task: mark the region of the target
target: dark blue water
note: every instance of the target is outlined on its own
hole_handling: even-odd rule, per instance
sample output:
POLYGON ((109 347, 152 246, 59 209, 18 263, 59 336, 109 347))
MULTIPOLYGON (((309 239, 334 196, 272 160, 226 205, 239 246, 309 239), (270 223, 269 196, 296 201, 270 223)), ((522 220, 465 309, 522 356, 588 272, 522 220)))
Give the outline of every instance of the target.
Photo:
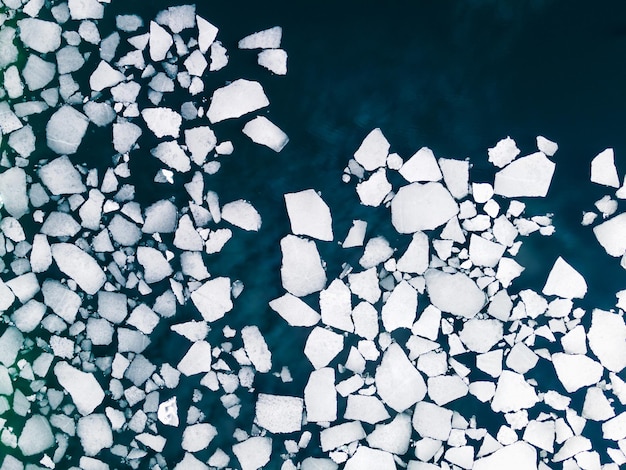
MULTIPOLYGON (((236 426, 248 431, 254 415, 254 394, 260 392, 301 396, 312 367, 300 353, 309 331, 290 327, 266 305, 281 294, 279 240, 290 231, 282 194, 310 188, 318 189, 331 208, 336 242, 343 239, 354 218, 366 218, 369 236, 384 234, 399 251, 408 243, 390 229, 388 208, 368 209, 359 205, 353 185, 341 183, 342 170, 369 130, 380 127, 395 151, 406 159, 422 146, 429 146, 438 157, 470 158, 473 182, 492 181, 494 169, 487 161, 487 149, 509 134, 524 154, 535 151, 535 136, 542 134, 559 143, 556 172, 548 197, 542 200, 526 200, 528 215, 554 213, 555 234, 551 237, 529 236, 516 260, 527 269, 509 290, 514 293, 527 287, 540 291, 555 259, 561 255, 585 276, 590 290, 580 306, 610 309, 615 303, 614 293, 626 286, 626 274, 618 262, 605 254, 588 227, 579 226, 583 210, 593 210, 593 202, 609 192, 588 182, 590 160, 605 147, 614 147, 620 176, 626 169, 626 135, 622 130, 626 115, 626 5, 615 0, 595 5, 580 1, 500 2, 493 0, 459 2, 399 1, 348 1, 340 2, 200 2, 197 12, 220 28, 218 38, 229 51, 230 65, 206 79, 209 91, 239 77, 261 81, 271 103, 267 116, 289 135, 290 142, 280 154, 253 144, 239 134, 244 121, 216 124, 214 129, 221 139, 232 138, 237 151, 223 160, 218 174, 206 178, 208 186, 219 194, 222 202, 243 198, 251 201, 264 219, 259 233, 237 233, 221 253, 210 256, 208 267, 213 277, 223 275, 244 281, 245 289, 226 318, 214 324, 208 341, 219 346, 222 326, 259 325, 272 352, 276 370, 287 364, 295 381, 285 384, 273 376, 257 374, 254 390, 244 402, 238 420, 227 417, 217 394, 206 393, 198 405, 220 433, 206 452, 197 453, 205 461, 218 446, 228 451, 236 426), (276 25, 283 26, 283 48, 289 53, 288 76, 278 78, 256 65, 255 51, 237 51, 236 42, 247 34, 276 25)), ((189 343, 168 331, 169 325, 196 317, 189 305, 156 329, 146 355, 155 361, 177 363, 189 343)), ((163 189, 151 183, 157 168, 144 151, 130 160, 139 203, 148 203, 164 197, 163 189)), ((103 38, 113 28, 115 14, 138 13, 147 21, 173 2, 113 1, 100 25, 103 38)), ((94 130, 75 159, 102 169, 110 165, 109 133, 94 130)), ((319 244, 321 254, 327 264, 329 280, 339 275, 344 261, 356 266, 361 252, 341 249, 336 243, 319 244)), ((503 420, 467 397, 454 405, 467 416, 477 414, 479 424, 495 434, 503 420)), ((545 364, 529 374, 543 384, 541 389, 560 389, 550 366, 545 364)), ((191 405, 196 381, 184 380, 175 392, 181 411, 191 405)), ((169 463, 180 461, 184 453, 175 445, 168 445, 163 453, 169 463)), ((165 191, 184 203, 183 180, 165 191)), ((280 468, 282 445, 276 438, 271 468, 280 468)), ((322 456, 315 440, 301 456, 322 456)), ((603 446, 599 429, 590 424, 594 445, 603 446)), ((175 443, 181 432, 165 429, 163 434, 175 443)), ((584 395, 577 394, 572 405, 579 409, 584 395)), ((144 134, 141 148, 150 149, 150 138, 144 134)))

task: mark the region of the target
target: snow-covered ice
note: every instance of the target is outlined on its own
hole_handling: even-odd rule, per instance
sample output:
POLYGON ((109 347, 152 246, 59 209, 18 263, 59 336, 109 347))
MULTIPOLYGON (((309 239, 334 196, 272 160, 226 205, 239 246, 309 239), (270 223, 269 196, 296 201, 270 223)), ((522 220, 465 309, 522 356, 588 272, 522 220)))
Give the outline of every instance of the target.
POLYGON ((242 200, 238 200, 225 204, 222 208, 221 215, 222 219, 230 223, 235 226, 248 231, 258 231, 261 227, 262 222, 260 214, 257 211, 248 201, 242 200))
POLYGON ((550 272, 543 288, 542 293, 546 295, 556 295, 560 297, 569 299, 576 298, 583 298, 587 291, 587 285, 585 280, 582 275, 578 272, 560 256, 555 262, 550 272))
POLYGON ((211 345, 205 341, 199 341, 194 343, 193 343, 186 353, 177 365, 177 369, 185 375, 190 376, 210 371, 212 354, 211 345))
POLYGON ((432 150, 426 147, 423 147, 404 163, 398 172, 410 183, 418 182, 439 181, 442 179, 442 174, 432 150))
POLYGON ((593 232, 600 244, 610 256, 619 257, 623 255, 626 251, 626 238, 622 236, 622 235, 626 229, 626 213, 622 213, 594 227, 593 232))
POLYGON ((238 46, 241 49, 275 49, 280 47, 282 36, 282 29, 279 25, 271 28, 250 34, 239 41, 238 46))
POLYGON ((53 446, 55 442, 53 433, 48 420, 43 415, 35 414, 28 418, 22 430, 19 438, 17 442, 17 446, 21 452, 26 457, 39 454, 53 446))
POLYGON ((60 26, 56 23, 34 18, 27 18, 18 21, 19 35, 21 41, 28 47, 43 54, 55 51, 60 47, 61 41, 61 35, 62 31, 60 26))
POLYGON ((241 470, 256 470, 264 467, 269 462, 272 451, 272 439, 268 437, 255 436, 233 445, 232 449, 241 466, 241 470))
POLYGON ((304 399, 306 414, 306 418, 308 422, 334 422, 337 418, 337 392, 335 388, 335 373, 334 369, 326 367, 313 371, 310 375, 306 386, 304 390, 304 399))
POLYGON ((496 194, 508 197, 545 197, 548 192, 556 166, 554 162, 550 161, 542 152, 537 152, 533 154, 519 158, 498 172, 495 177, 494 192, 496 194))
POLYGON ((302 297, 321 290, 326 286, 326 274, 318 251, 315 242, 291 235, 287 235, 280 242, 282 254, 282 258, 281 275, 283 287, 292 294, 298 297, 302 297))
POLYGON ((459 212, 459 207, 445 187, 439 183, 430 182, 425 184, 413 183, 399 189, 391 204, 391 213, 393 225, 399 233, 412 233, 422 230, 432 230, 446 223, 459 212))
POLYGON ((620 186, 619 178, 614 160, 614 152, 612 148, 608 148, 596 155, 591 163, 591 181, 598 184, 615 188, 619 188, 620 186))
POLYGON ((421 375, 410 362, 402 348, 396 343, 392 343, 384 354, 381 363, 376 369, 375 380, 378 393, 382 400, 390 407, 399 412, 403 411, 422 399, 426 393, 426 385, 421 375))
POLYGON ((54 260, 61 271, 76 281, 77 284, 87 293, 91 295, 95 294, 104 284, 106 280, 106 275, 96 260, 75 245, 67 243, 58 243, 51 246, 52 254, 54 260))
POLYGON ((622 371, 626 366, 626 325, 622 314, 608 312, 598 309, 594 309, 592 313, 592 322, 587 337, 591 349, 600 361, 603 367, 613 372, 618 373, 622 371))
POLYGON ((468 318, 472 318, 482 309, 486 302, 486 298, 485 294, 476 284, 473 280, 466 275, 460 272, 454 274, 450 274, 439 270, 431 269, 425 272, 426 287, 431 303, 442 311, 468 318))
POLYGON ((260 427, 264 428, 273 433, 290 433, 300 431, 302 423, 303 405, 303 400, 297 397, 274 395, 260 393, 256 402, 256 408, 255 421, 260 427))
POLYGON ((294 193, 289 193, 284 195, 285 202, 291 226, 292 233, 296 235, 304 235, 321 240, 329 241, 333 241, 332 220, 330 211, 327 205, 316 191, 312 189, 308 189, 294 193))
POLYGON ((269 350, 265 339, 257 326, 245 326, 241 331, 241 334, 245 351, 252 364, 253 364, 257 371, 264 373, 269 372, 272 367, 272 356, 269 350))
POLYGON ((77 369, 66 362, 58 362, 54 368, 54 373, 60 385, 65 388, 70 395, 79 412, 83 415, 89 415, 101 404, 105 397, 105 393, 93 374, 84 372, 77 369))
POLYGON ((265 107, 269 105, 269 101, 266 96, 262 87, 258 82, 244 79, 238 79, 225 86, 214 91, 207 114, 208 119, 213 123, 220 122, 224 120, 238 117, 265 107))
POLYGON ((281 151, 289 141, 288 136, 277 126, 264 116, 258 116, 247 123, 243 128, 242 132, 254 142, 265 146, 277 152, 281 151))
POLYGON ((167 136, 178 138, 180 127, 182 122, 182 118, 180 114, 173 110, 165 107, 160 107, 156 108, 146 108, 141 111, 141 115, 150 130, 159 138, 167 136))
POLYGON ((287 52, 281 49, 262 50, 258 55, 258 64, 278 75, 286 75, 287 71, 287 52))
POLYGON ((556 353, 552 355, 552 361, 558 377, 566 390, 571 393, 585 386, 594 385, 599 381, 603 373, 603 366, 587 356, 579 354, 572 354, 556 353))

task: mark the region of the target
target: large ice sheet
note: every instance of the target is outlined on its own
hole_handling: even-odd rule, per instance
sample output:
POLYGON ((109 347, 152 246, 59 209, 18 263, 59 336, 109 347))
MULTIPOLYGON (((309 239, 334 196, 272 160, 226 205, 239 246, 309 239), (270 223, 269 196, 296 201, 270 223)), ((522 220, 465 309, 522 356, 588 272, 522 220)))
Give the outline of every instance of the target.
POLYGON ((208 119, 213 123, 219 122, 227 119, 236 118, 269 105, 269 101, 266 96, 261 85, 257 82, 244 79, 238 79, 225 86, 214 91, 207 114, 208 119))
POLYGON ((541 151, 536 153, 520 158, 508 165, 497 173, 495 177, 494 192, 496 194, 508 197, 544 197, 547 195, 556 166, 554 162, 550 161, 541 151))

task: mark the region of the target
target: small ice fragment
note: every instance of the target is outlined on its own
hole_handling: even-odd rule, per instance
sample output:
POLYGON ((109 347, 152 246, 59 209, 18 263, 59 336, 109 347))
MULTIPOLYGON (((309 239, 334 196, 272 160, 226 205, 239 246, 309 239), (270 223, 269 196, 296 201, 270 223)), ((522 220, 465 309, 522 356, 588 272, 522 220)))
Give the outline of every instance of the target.
POLYGON ((558 144, 542 136, 537 136, 536 138, 537 146, 538 150, 542 152, 546 155, 550 157, 554 155, 558 149, 558 144))
POLYGON ((245 125, 242 132, 254 142, 268 147, 276 152, 280 152, 288 142, 288 137, 283 131, 264 116, 257 116, 245 125))
POLYGON ((389 152, 390 144, 384 136, 380 128, 376 128, 367 135, 354 155, 356 161, 360 164, 368 171, 376 170, 377 168, 385 166, 387 157, 389 152))
POLYGON ((104 14, 104 5, 96 0, 69 0, 68 3, 71 19, 75 20, 92 19, 101 19, 104 14))
POLYGON ((286 75, 287 71, 287 53, 281 49, 272 49, 261 51, 258 55, 258 64, 278 75, 286 75))
POLYGON ((162 107, 157 108, 147 108, 141 111, 141 115, 150 130, 158 137, 170 136, 175 138, 179 138, 179 132, 182 121, 180 114, 168 108, 162 107))
POLYGON ((107 103, 100 103, 89 101, 84 105, 83 109, 89 120, 99 127, 105 126, 111 123, 115 118, 116 114, 112 107, 107 103))
POLYGON ((556 353, 552 355, 552 361, 558 377, 566 390, 571 393, 585 386, 594 385, 599 381, 603 373, 603 366, 586 356, 579 354, 574 355, 572 354, 556 353))
POLYGON ((76 431, 86 456, 96 456, 102 449, 109 448, 113 445, 113 438, 111 426, 109 422, 104 414, 93 414, 79 418, 76 428, 76 431))
POLYGON ((171 266, 167 260, 159 250, 151 247, 139 246, 137 249, 137 260, 144 269, 144 281, 149 284, 158 282, 171 275, 173 271, 171 266))
POLYGON ((407 453, 410 444, 411 432, 411 417, 407 414, 398 414, 392 421, 386 424, 381 424, 377 425, 373 432, 367 436, 367 442, 371 447, 398 455, 403 455, 407 453))
POLYGON ((61 27, 56 23, 33 18, 27 18, 18 21, 19 33, 20 39, 25 46, 43 54, 55 51, 60 47, 61 41, 61 27))
POLYGON ((156 20, 159 24, 167 26, 173 33, 177 34, 186 29, 194 28, 195 24, 195 5, 178 5, 176 6, 172 6, 157 13, 156 20))
POLYGON ((315 243, 292 235, 288 235, 281 240, 282 261, 281 272, 282 283, 285 290, 298 297, 302 297, 321 290, 325 287, 326 281, 326 273, 322 265, 321 259, 315 243))
POLYGON ((242 470, 256 470, 264 467, 269 462, 272 451, 272 439, 268 437, 255 436, 247 439, 232 446, 232 450, 239 462, 242 470))
POLYGON ((475 461, 473 466, 473 470, 492 470, 496 469, 523 470, 537 470, 537 452, 534 447, 522 441, 518 441, 510 445, 503 447, 487 457, 480 458, 475 461))
POLYGON ((555 262, 549 274, 543 289, 542 293, 546 295, 556 295, 560 297, 569 299, 576 298, 583 298, 587 291, 587 285, 582 275, 579 273, 560 256, 555 262))
POLYGON ((521 374, 524 374, 535 367, 538 361, 539 356, 533 352, 530 348, 523 343, 520 342, 515 345, 508 354, 506 361, 506 365, 512 370, 521 374))
POLYGON ((206 53, 216 37, 218 32, 218 28, 203 18, 196 15, 196 21, 198 29, 198 47, 202 53, 206 53))
POLYGON ((93 374, 80 371, 66 362, 60 362, 55 365, 54 370, 55 375, 59 383, 70 395, 79 412, 83 415, 91 414, 102 402, 105 396, 104 392, 100 385, 95 378, 93 374))
POLYGON ((515 142, 512 138, 508 137, 500 140, 495 147, 488 149, 489 161, 495 166, 499 168, 504 167, 510 163, 519 155, 520 151, 517 147, 515 142))
POLYGON ((591 349, 604 367, 612 372, 619 373, 626 367, 626 326, 622 315, 604 311, 598 309, 594 309, 592 315, 592 322, 587 337, 591 349))
POLYGON ((431 182, 440 181, 442 178, 442 174, 432 150, 426 147, 423 147, 404 163, 398 172, 410 183, 419 182, 431 182))
POLYGON ((190 54, 184 62, 184 65, 190 75, 195 76, 202 76, 208 65, 208 63, 201 51, 196 50, 190 54))
POLYGON ((227 119, 236 118, 269 105, 269 101, 266 96, 261 85, 257 82, 243 79, 238 79, 225 86, 214 91, 207 114, 208 119, 213 123, 220 122, 227 119))
POLYGON ((21 331, 26 333, 32 331, 38 327, 45 313, 46 309, 46 305, 33 299, 32 299, 14 311, 11 317, 16 327, 21 331))
POLYGON ((133 32, 140 28, 144 25, 143 20, 140 16, 131 14, 124 15, 116 15, 116 27, 120 30, 126 32, 133 32))
POLYGON ((465 323, 459 335, 461 340, 469 350, 480 353, 486 353, 503 338, 503 329, 502 322, 497 320, 472 318, 465 323))
POLYGON ((485 203, 490 200, 493 195, 493 188, 491 184, 487 183, 472 183, 472 192, 475 203, 485 203))
POLYGON ((189 214, 184 214, 179 220, 178 226, 176 230, 174 240, 173 242, 176 247, 182 250, 191 251, 202 251, 204 243, 201 237, 194 226, 189 214))
POLYGON ((247 231, 258 231, 261 227, 262 222, 261 217, 254 207, 248 202, 244 200, 238 200, 226 204, 222 207, 221 218, 226 221, 237 227, 241 228, 247 231))
POLYGON ((505 412, 505 413, 518 411, 524 409, 532 408, 539 400, 534 388, 526 380, 523 375, 508 370, 504 370, 500 375, 492 402, 490 407, 496 412, 505 412))
POLYGON ((430 269, 425 272, 426 287, 431 303, 442 311, 468 318, 474 317, 482 308, 485 304, 487 299, 485 294, 476 284, 473 280, 466 275, 459 272, 452 274, 433 269, 430 269))
POLYGON ((383 401, 390 407, 398 412, 402 412, 417 402, 423 399, 426 393, 426 385, 421 375, 409 360, 400 346, 396 343, 392 343, 384 354, 381 363, 376 369, 375 380, 378 394, 383 401))
POLYGON ((541 152, 536 153, 526 156, 520 158, 515 161, 496 173, 495 179, 494 190, 495 194, 501 195, 507 197, 545 197, 548 192, 555 169, 555 163, 551 161, 541 152))
POLYGON ((172 36, 162 27, 155 22, 151 20, 150 25, 149 47, 150 57, 153 61, 158 62, 164 60, 173 42, 172 36))
POLYGON ((333 241, 332 222, 331 214, 328 206, 313 188, 295 193, 289 193, 284 195, 285 202, 291 226, 292 233, 296 235, 304 235, 321 240, 329 241, 333 241))
POLYGON ((74 323, 78 311, 82 302, 80 296, 63 285, 59 281, 48 279, 43 282, 42 291, 45 304, 55 313, 69 324, 74 323))
POLYGON ((241 330, 241 334, 245 351, 248 357, 256 369, 262 373, 266 373, 270 371, 272 367, 272 357, 264 338, 257 326, 246 326, 241 330))
POLYGON ((425 184, 415 183, 402 187, 393 199, 391 205, 392 222, 396 230, 400 233, 412 233, 422 230, 432 230, 446 223, 459 212, 459 207, 445 187, 439 183, 431 182, 425 184))
POLYGON ((282 36, 282 29, 279 25, 271 28, 248 35, 239 41, 238 46, 241 49, 276 49, 280 47, 282 36))
POLYGON ((380 168, 367 179, 357 184, 356 189, 358 195, 363 205, 375 207, 380 206, 386 197, 391 191, 392 187, 387 178, 385 168, 380 168))
POLYGON ((135 124, 128 122, 123 121, 113 124, 113 142, 114 148, 118 153, 123 154, 128 153, 132 148, 142 133, 141 128, 135 124))
POLYGON ((258 396, 255 409, 255 423, 261 427, 272 433, 290 433, 300 431, 302 425, 303 403, 303 399, 296 397, 275 395, 260 393, 258 396))
POLYGON ((211 44, 210 51, 210 71, 216 71, 220 70, 225 67, 228 63, 228 58, 227 51, 220 41, 216 41, 211 44))
POLYGON ((87 117, 69 105, 64 105, 53 114, 48 121, 46 127, 46 134, 47 144, 50 149, 56 153, 64 155, 76 153, 87 130, 89 121, 87 117))
POLYGON ((58 243, 51 246, 52 255, 60 270, 73 279, 87 293, 91 295, 95 294, 104 284, 106 280, 106 275, 94 258, 73 244, 65 243, 58 243))
POLYGON ((185 428, 182 438, 181 447, 188 452, 197 452, 206 449, 215 436, 217 436, 217 429, 212 425, 208 423, 198 423, 185 428))
POLYGON ((611 187, 618 188, 620 187, 619 178, 614 161, 614 153, 612 148, 607 148, 596 156, 591 163, 591 181, 598 184, 611 187))
POLYGON ((306 418, 309 423, 314 422, 334 422, 337 418, 337 393, 335 387, 335 371, 331 368, 322 368, 312 372, 304 389, 304 401, 306 409, 306 418))
MULTIPOLYGON (((53 446, 55 442, 53 434, 48 420, 43 416, 36 414, 29 417, 24 426, 16 445, 24 456, 30 456, 38 454, 53 446)), ((12 466, 9 468, 24 468, 22 467, 12 466)), ((6 466, 2 465, 3 469, 6 466)))
POLYGON ((202 373, 209 372, 211 369, 211 363, 212 353, 211 345, 205 341, 199 341, 192 344, 192 345, 176 367, 182 373, 186 376, 190 376, 202 373))

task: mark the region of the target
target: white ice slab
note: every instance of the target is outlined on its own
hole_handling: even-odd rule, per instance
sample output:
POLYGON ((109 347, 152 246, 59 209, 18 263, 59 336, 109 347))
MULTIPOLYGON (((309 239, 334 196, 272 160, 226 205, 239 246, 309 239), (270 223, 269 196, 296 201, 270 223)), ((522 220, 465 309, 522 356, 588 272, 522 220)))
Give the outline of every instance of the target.
POLYGON ((417 232, 413 234, 412 240, 403 255, 397 260, 396 269, 399 271, 409 273, 423 274, 429 266, 429 243, 428 236, 422 232, 417 232))
POLYGON ((269 101, 266 96, 261 85, 257 82, 243 79, 238 79, 225 86, 214 91, 207 114, 208 119, 213 123, 220 122, 227 119, 236 118, 269 105, 269 101))
POLYGON ((279 49, 282 36, 282 29, 279 25, 271 28, 248 35, 239 41, 238 46, 241 49, 279 49))
POLYGON ((442 441, 446 441, 450 434, 452 427, 452 420, 453 412, 447 409, 425 401, 421 401, 416 404, 412 419, 413 428, 418 432, 421 437, 431 438, 442 441))
POLYGON ((620 187, 619 176, 618 176, 614 161, 614 153, 612 148, 607 148, 596 156, 591 163, 591 181, 598 184, 611 187, 618 188, 620 187))
POLYGON ((272 309, 285 319, 290 326, 302 326, 306 327, 313 326, 319 322, 320 318, 320 314, 318 313, 303 301, 289 293, 287 293, 282 296, 271 301, 269 305, 272 309))
POLYGON ((344 470, 396 470, 397 467, 391 453, 376 449, 372 449, 365 446, 359 446, 354 454, 349 458, 344 467, 344 470))
POLYGON ((150 23, 149 50, 151 59, 156 62, 162 61, 166 56, 173 43, 172 36, 161 26, 152 20, 150 23))
POLYGON ((475 282, 466 275, 462 273, 449 274, 435 269, 430 269, 425 272, 426 287, 431 303, 442 311, 467 318, 471 318, 479 312, 485 304, 487 299, 485 293, 477 286, 475 282))
POLYGON ((537 146, 538 150, 542 152, 546 155, 550 157, 554 155, 558 149, 558 144, 542 136, 537 136, 536 138, 537 146))
POLYGON ((566 390, 571 393, 585 386, 594 385, 599 381, 603 373, 603 366, 592 359, 584 355, 576 354, 576 355, 560 353, 556 353, 552 355, 552 361, 558 377, 566 390))
POLYGON ((281 49, 272 49, 261 51, 258 55, 258 64, 278 75, 286 75, 287 71, 287 52, 281 49))
POLYGON ((398 172, 410 183, 419 182, 440 181, 443 176, 432 150, 426 147, 423 147, 404 163, 398 172))
POLYGON ((473 470, 493 470, 497 469, 518 470, 537 470, 537 451, 530 445, 522 441, 518 441, 508 446, 503 447, 487 457, 477 459, 474 463, 473 470))
POLYGON ((207 341, 198 341, 193 343, 176 367, 182 373, 186 376, 190 376, 202 373, 209 372, 211 368, 212 351, 211 346, 207 341))
POLYGON ((87 130, 88 125, 88 121, 87 117, 69 105, 64 105, 53 114, 48 121, 46 127, 46 134, 47 144, 50 149, 56 153, 65 155, 76 153, 80 145, 87 130))
POLYGON ((592 322, 587 337, 591 349, 600 361, 603 367, 613 372, 618 373, 622 371, 626 366, 626 326, 622 314, 608 312, 597 309, 594 309, 592 315, 592 322))
POLYGON ((302 297, 321 290, 325 287, 326 281, 326 273, 322 265, 321 259, 315 243, 292 235, 288 235, 281 240, 282 261, 281 272, 282 283, 284 288, 292 294, 298 297, 302 297))
POLYGON ((582 275, 578 272, 560 256, 555 262, 550 272, 543 288, 542 293, 546 295, 556 295, 560 297, 569 299, 576 298, 583 298, 587 291, 587 285, 585 280, 582 275))
POLYGON ((247 123, 243 128, 242 132, 254 142, 258 144, 263 145, 279 153, 285 146, 289 140, 288 136, 277 126, 264 116, 258 116, 247 123))
POLYGON ((76 282, 86 293, 93 295, 102 287, 106 280, 106 275, 95 259, 73 244, 65 243, 58 243, 51 246, 53 258, 61 271, 76 281, 76 282))
POLYGON ((595 236, 600 244, 610 256, 617 257, 621 257, 626 251, 626 237, 621 236, 626 230, 626 213, 622 213, 594 227, 593 230, 595 236))
POLYGON ((409 360, 402 348, 396 343, 392 343, 385 352, 380 364, 376 369, 375 380, 378 395, 387 405, 398 412, 402 412, 425 397, 426 391, 426 385, 421 375, 409 360))
POLYGON ((320 292, 320 305, 321 319, 323 323, 334 328, 349 332, 353 332, 354 328, 351 317, 352 308, 351 301, 351 293, 349 289, 341 279, 334 279, 328 287, 320 292))
POLYGON ((545 197, 548 192, 555 169, 555 163, 551 161, 541 152, 537 152, 527 156, 521 157, 498 172, 495 177, 494 192, 496 194, 508 197, 545 197))
POLYGON ((298 397, 275 395, 260 393, 257 398, 255 410, 255 423, 265 429, 272 433, 290 433, 300 431, 302 424, 303 406, 304 408, 303 399, 298 397))
POLYGON ((165 107, 159 107, 157 108, 146 108, 141 111, 141 115, 148 127, 155 135, 157 137, 171 136, 178 139, 180 127, 182 122, 182 118, 180 114, 173 110, 165 107))
POLYGON ((432 230, 446 223, 459 212, 459 207, 445 187, 439 183, 432 182, 424 184, 413 183, 399 189, 391 204, 392 223, 399 233, 412 233, 422 230, 432 230))
POLYGON ((304 235, 321 240, 329 241, 333 241, 332 221, 331 212, 327 205, 317 192, 313 189, 309 189, 294 193, 288 193, 284 195, 285 202, 291 226, 292 233, 296 235, 304 235))
POLYGON ((202 286, 192 292, 190 296, 193 303, 201 314, 205 321, 213 322, 223 317, 228 312, 232 310, 233 306, 231 298, 231 282, 229 278, 225 277, 219 277, 205 282, 202 286))
POLYGON ((472 318, 465 323, 459 334, 461 340, 470 351, 481 353, 486 353, 494 346, 503 339, 503 326, 500 320, 472 318))
POLYGON ((272 451, 272 439, 268 437, 254 436, 256 437, 251 437, 244 441, 233 445, 232 450, 239 462, 242 470, 257 470, 264 467, 269 462, 272 451))
POLYGON ((363 205, 375 207, 380 206, 386 197, 391 192, 392 187, 387 178, 385 168, 380 168, 372 174, 371 174, 369 178, 357 184, 356 191, 363 205))
POLYGON ((312 372, 304 390, 304 400, 306 412, 306 418, 308 422, 334 422, 337 418, 337 393, 335 387, 335 371, 331 368, 322 368, 312 372))
POLYGON ((18 21, 19 35, 20 39, 25 46, 43 54, 55 51, 60 47, 61 41, 61 27, 56 23, 33 18, 27 18, 18 21))
POLYGON ((93 412, 102 402, 105 396, 103 389, 95 378, 93 374, 84 372, 77 369, 66 362, 58 362, 54 368, 55 375, 59 383, 70 395, 79 412, 83 415, 87 415, 93 412))
POLYGON ((112 87, 125 80, 126 78, 123 73, 114 68, 105 61, 101 60, 99 64, 89 78, 89 84, 92 90, 99 91, 112 87))
POLYGON ((237 227, 241 228, 247 231, 258 231, 261 227, 262 222, 260 214, 256 210, 250 203, 244 200, 238 200, 225 204, 222 208, 221 215, 222 219, 237 227))
POLYGON ((137 248, 137 260, 144 269, 144 279, 146 283, 151 284, 162 280, 173 273, 173 271, 171 266, 163 254, 158 250, 154 248, 145 246, 141 246, 137 248))
POLYGON ((213 439, 217 436, 218 432, 214 426, 208 423, 197 423, 185 428, 182 438, 181 447, 188 452, 196 452, 201 451, 207 448, 213 439))
POLYGON ((368 171, 376 170, 377 168, 385 166, 387 157, 389 152, 390 144, 384 136, 380 128, 376 128, 367 135, 354 155, 356 161, 368 171))
POLYGON ((417 292, 408 282, 403 280, 395 287, 382 307, 381 316, 384 329, 389 332, 393 331, 399 328, 411 328, 415 320, 418 302, 417 292))
POLYGON ((241 334, 245 351, 248 357, 258 372, 265 373, 269 372, 272 367, 272 356, 265 340, 258 327, 253 325, 244 327, 241 331, 241 334))
POLYGON ((504 167, 514 160, 520 152, 516 145, 515 141, 512 138, 509 137, 502 139, 497 143, 495 147, 488 149, 489 161, 495 166, 499 168, 504 167))
POLYGON ((304 352, 307 357, 313 366, 317 369, 327 366, 343 349, 343 336, 339 334, 320 327, 315 327, 310 333, 305 345, 304 352))
POLYGON ((499 377, 494 397, 491 404, 491 408, 496 412, 513 412, 525 409, 532 408, 539 400, 534 388, 526 380, 523 375, 508 370, 504 370, 499 377))
POLYGON ((0 173, 0 196, 4 209, 14 218, 19 219, 29 211, 29 201, 27 191, 26 173, 22 168, 16 167, 12 167, 0 173))
POLYGON ((109 448, 113 445, 113 436, 111 426, 105 414, 93 414, 79 418, 76 428, 76 433, 79 438, 84 451, 85 455, 90 456, 96 456, 101 450, 109 448))

